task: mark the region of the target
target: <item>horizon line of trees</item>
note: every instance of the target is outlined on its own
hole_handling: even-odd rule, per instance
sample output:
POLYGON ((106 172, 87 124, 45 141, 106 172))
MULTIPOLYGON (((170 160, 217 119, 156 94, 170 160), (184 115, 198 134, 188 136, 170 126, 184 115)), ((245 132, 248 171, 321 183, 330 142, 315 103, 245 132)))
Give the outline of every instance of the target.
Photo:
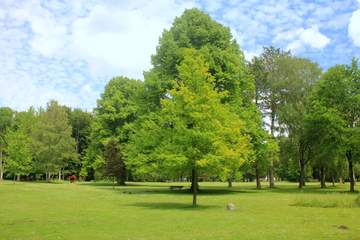
POLYGON ((247 62, 239 46, 233 38, 229 28, 223 26, 198 9, 189 9, 177 18, 170 29, 163 32, 155 55, 151 57, 153 67, 144 74, 144 81, 130 79, 125 77, 116 77, 110 80, 92 113, 59 105, 56 101, 49 102, 46 108, 33 109, 23 112, 16 112, 6 107, 0 108, 0 176, 18 178, 27 176, 31 179, 44 178, 49 181, 55 174, 60 180, 66 175, 76 174, 86 180, 109 178, 123 185, 128 180, 145 181, 159 181, 185 179, 192 180, 193 205, 197 204, 198 180, 227 181, 230 188, 234 180, 256 180, 256 188, 261 188, 261 178, 267 178, 270 187, 275 187, 275 179, 298 181, 300 188, 304 187, 308 179, 319 179, 321 187, 326 187, 325 181, 340 182, 349 181, 351 193, 355 188, 356 176, 360 176, 360 68, 355 58, 350 65, 336 65, 323 73, 317 64, 308 59, 297 57, 286 51, 272 47, 265 47, 262 54, 247 62))

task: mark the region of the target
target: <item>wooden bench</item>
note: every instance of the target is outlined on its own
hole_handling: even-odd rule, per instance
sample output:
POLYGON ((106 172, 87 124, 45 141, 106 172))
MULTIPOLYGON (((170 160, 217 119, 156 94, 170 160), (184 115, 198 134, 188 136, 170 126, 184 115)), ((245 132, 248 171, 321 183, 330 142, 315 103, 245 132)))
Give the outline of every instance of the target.
POLYGON ((170 190, 180 190, 185 186, 170 186, 170 188, 169 186, 170 190))

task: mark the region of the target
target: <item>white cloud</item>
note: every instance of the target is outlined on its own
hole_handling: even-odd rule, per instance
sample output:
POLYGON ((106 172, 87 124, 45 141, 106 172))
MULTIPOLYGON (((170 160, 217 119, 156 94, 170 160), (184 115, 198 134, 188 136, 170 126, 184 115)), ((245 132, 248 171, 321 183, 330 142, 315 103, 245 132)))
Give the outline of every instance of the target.
POLYGON ((120 1, 104 0, 0 0, 0 89, 6 89, 0 96, 0 105, 5 104, 22 110, 32 104, 40 106, 53 97, 69 105, 91 109, 107 81, 115 75, 125 75, 135 78, 142 78, 142 72, 150 67, 150 55, 154 53, 159 38, 164 28, 168 28, 175 17, 180 15, 185 8, 200 6, 219 22, 230 27, 233 35, 244 51, 245 58, 249 60, 260 53, 262 46, 272 45, 290 49, 306 57, 306 52, 310 52, 315 55, 315 51, 307 51, 323 49, 330 44, 336 47, 328 47, 321 54, 327 53, 326 59, 335 63, 340 63, 339 57, 358 56, 357 50, 348 46, 351 38, 356 45, 360 47, 360 9, 356 10, 354 4, 355 0, 314 1, 310 3, 305 1, 251 0, 152 0, 124 0, 120 1), (348 37, 344 36, 343 31, 348 26, 348 37))
MULTIPOLYGON (((352 40, 355 46, 360 47, 360 9, 359 9, 354 12, 353 13, 350 19, 350 21, 348 27, 348 34, 349 36, 352 40)), ((358 0, 359 2, 360 5, 360 0, 358 0)))
POLYGON ((184 2, 179 4, 175 1, 144 1, 116 7, 104 5, 97 5, 93 7, 87 17, 77 19, 72 25, 71 48, 76 55, 84 59, 89 63, 94 74, 98 74, 102 72, 125 75, 135 78, 142 78, 142 71, 146 70, 150 68, 150 57, 155 51, 158 40, 164 28, 169 27, 174 17, 182 13, 185 8, 189 8, 193 6, 193 2, 184 2))
POLYGON ((18 109, 25 109, 31 105, 38 106, 43 105, 52 98, 70 106, 91 109, 94 105, 105 83, 112 77, 116 75, 124 75, 135 78, 142 78, 142 72, 150 67, 150 57, 155 51, 158 40, 164 28, 169 27, 174 18, 182 13, 184 9, 195 6, 194 1, 161 0, 151 1, 141 0, 137 1, 97 2, 85 0, 81 1, 66 0, 62 1, 21 0, 14 2, 0 2, 0 48, 2 53, 0 57, 0 89, 7 89, 0 95, 0 105, 5 105, 18 109))
POLYGON ((39 1, 25 1, 21 6, 13 8, 12 11, 9 11, 10 17, 14 19, 20 25, 29 23, 33 35, 30 44, 33 49, 39 53, 45 56, 52 57, 60 51, 64 46, 66 41, 66 37, 67 29, 65 24, 57 19, 55 17, 51 12, 41 6, 39 1))
POLYGON ((320 32, 317 26, 313 26, 313 27, 306 29, 300 30, 300 34, 299 37, 302 42, 313 48, 317 49, 321 49, 327 46, 327 45, 330 41, 330 39, 326 36, 320 32))
POLYGON ((328 45, 330 41, 328 37, 320 32, 318 27, 315 25, 307 29, 301 28, 297 29, 278 33, 274 41, 277 42, 282 42, 287 43, 287 49, 295 52, 309 47, 315 49, 322 49, 328 45))
MULTIPOLYGON (((142 71, 150 68, 150 57, 154 52, 160 36, 164 28, 169 27, 175 16, 180 15, 184 9, 194 7, 194 1, 158 0, 152 2, 143 0, 139 1, 125 1, 110 4, 103 3, 87 7, 87 12, 85 16, 57 16, 47 9, 61 10, 65 7, 57 1, 46 2, 48 8, 43 7, 39 0, 25 2, 11 11, 11 16, 20 24, 29 23, 33 35, 29 43, 33 50, 46 57, 61 57, 85 60, 89 64, 94 76, 125 75, 136 78, 142 78, 142 71)), ((82 12, 76 4, 75 8, 77 13, 82 12)))

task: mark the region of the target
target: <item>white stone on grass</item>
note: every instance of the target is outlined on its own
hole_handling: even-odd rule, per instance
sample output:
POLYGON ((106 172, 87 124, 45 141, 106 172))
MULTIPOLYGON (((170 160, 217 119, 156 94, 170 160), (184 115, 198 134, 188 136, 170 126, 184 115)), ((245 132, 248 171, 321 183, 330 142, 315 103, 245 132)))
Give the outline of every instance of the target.
POLYGON ((236 207, 234 203, 228 203, 226 207, 227 209, 227 210, 231 211, 235 210, 236 207))

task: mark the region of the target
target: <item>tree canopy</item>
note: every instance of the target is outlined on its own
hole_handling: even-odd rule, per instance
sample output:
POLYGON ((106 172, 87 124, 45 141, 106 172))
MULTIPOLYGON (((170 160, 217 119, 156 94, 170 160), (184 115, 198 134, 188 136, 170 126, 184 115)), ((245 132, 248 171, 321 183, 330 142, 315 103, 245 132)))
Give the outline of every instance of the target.
POLYGON ((47 108, 39 113, 39 118, 36 122, 31 134, 32 140, 32 147, 35 153, 35 169, 38 171, 46 172, 47 176, 46 175, 48 181, 52 174, 62 170, 66 165, 66 160, 68 159, 77 158, 76 151, 75 141, 71 136, 72 130, 69 124, 66 110, 55 101, 51 101, 47 106, 47 108))
MULTIPOLYGON (((215 81, 208 68, 202 55, 194 49, 184 49, 184 60, 178 65, 179 79, 173 83, 175 87, 167 92, 168 98, 161 100, 162 108, 158 116, 153 119, 147 119, 135 134, 129 146, 128 157, 128 164, 136 171, 152 171, 160 169, 164 171, 177 172, 192 172, 193 185, 196 186, 198 176, 202 173, 229 174, 234 169, 238 169, 245 160, 249 150, 249 141, 243 130, 244 125, 237 115, 231 111, 228 105, 222 103, 222 99, 227 96, 225 92, 219 92, 214 89, 215 81)), ((194 196, 193 204, 196 205, 196 190, 194 196)))

